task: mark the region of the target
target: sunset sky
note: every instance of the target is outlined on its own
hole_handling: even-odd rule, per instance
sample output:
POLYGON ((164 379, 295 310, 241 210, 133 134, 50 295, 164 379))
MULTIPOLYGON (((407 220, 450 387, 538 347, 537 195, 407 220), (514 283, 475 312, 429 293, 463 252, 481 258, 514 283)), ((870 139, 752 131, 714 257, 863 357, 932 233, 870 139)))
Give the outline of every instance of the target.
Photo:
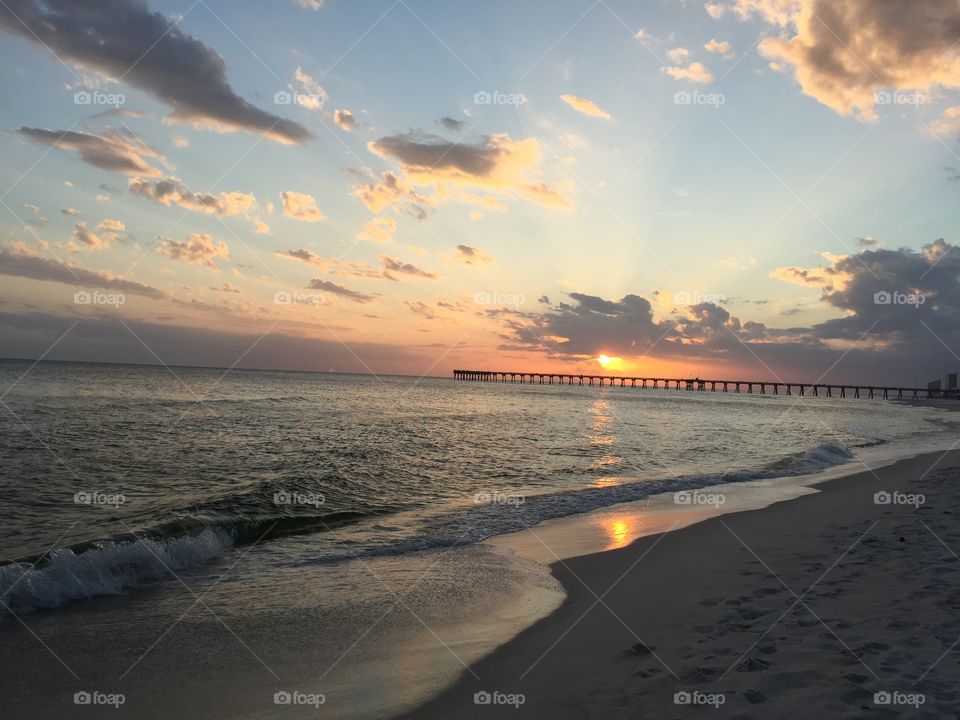
POLYGON ((957 1, 803 0, 467 2, 407 0, 150 1, 6 0, 0 8, 0 234, 0 356, 11 357, 442 375, 454 368, 592 371, 613 373, 918 383, 960 368, 960 260, 954 250, 960 213, 960 30, 957 1))

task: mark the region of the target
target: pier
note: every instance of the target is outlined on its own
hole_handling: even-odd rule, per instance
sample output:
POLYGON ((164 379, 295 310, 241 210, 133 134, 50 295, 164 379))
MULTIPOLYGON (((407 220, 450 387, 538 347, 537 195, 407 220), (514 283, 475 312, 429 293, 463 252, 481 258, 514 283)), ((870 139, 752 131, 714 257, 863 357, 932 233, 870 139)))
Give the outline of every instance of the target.
POLYGON ((830 383, 813 383, 731 380, 718 380, 695 378, 661 378, 558 373, 520 372, 477 370, 453 370, 453 379, 464 381, 563 385, 623 387, 646 389, 666 389, 702 392, 714 392, 867 399, 911 399, 958 398, 957 392, 932 388, 870 386, 830 383))

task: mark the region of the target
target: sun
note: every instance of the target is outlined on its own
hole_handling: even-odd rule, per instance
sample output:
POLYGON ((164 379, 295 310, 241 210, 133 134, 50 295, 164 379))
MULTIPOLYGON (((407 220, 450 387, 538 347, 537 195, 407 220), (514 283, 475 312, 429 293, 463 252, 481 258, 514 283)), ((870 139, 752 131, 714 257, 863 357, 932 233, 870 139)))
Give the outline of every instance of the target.
POLYGON ((605 368, 609 366, 614 359, 604 354, 601 354, 597 359, 600 365, 605 368))

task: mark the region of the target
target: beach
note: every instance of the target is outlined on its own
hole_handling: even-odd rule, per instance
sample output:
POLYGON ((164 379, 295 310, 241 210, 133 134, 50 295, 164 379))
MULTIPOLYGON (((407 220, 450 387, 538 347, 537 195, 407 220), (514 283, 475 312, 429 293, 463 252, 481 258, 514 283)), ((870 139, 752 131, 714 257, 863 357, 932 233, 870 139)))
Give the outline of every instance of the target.
POLYGON ((568 594, 562 607, 465 671, 457 684, 403 718, 483 718, 492 717, 608 718, 725 717, 951 717, 955 708, 960 596, 960 530, 955 521, 960 509, 954 484, 960 471, 960 451, 925 455, 817 485, 817 492, 757 510, 723 514, 679 530, 643 537, 626 547, 555 562, 550 568, 568 594))

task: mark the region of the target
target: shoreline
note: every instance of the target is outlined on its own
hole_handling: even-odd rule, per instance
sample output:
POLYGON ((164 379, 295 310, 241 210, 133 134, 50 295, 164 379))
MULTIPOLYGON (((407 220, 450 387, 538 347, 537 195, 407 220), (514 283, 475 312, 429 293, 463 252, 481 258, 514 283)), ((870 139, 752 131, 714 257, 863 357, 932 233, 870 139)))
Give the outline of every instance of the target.
MULTIPOLYGON (((568 595, 560 607, 478 661, 452 686, 400 718, 487 717, 500 711, 512 716, 607 717, 659 717, 666 712, 691 711, 672 702, 674 692, 722 692, 715 685, 721 671, 729 700, 719 711, 743 717, 771 713, 772 703, 783 702, 776 716, 790 717, 800 691, 783 678, 797 674, 785 666, 772 673, 775 645, 766 656, 743 641, 761 633, 795 598, 790 588, 801 584, 798 594, 811 583, 781 583, 764 569, 764 554, 783 554, 789 574, 801 576, 816 550, 844 552, 842 541, 826 547, 814 530, 827 522, 835 533, 839 524, 860 531, 848 538, 852 543, 871 523, 889 519, 886 515, 915 520, 933 508, 873 505, 872 494, 884 489, 906 491, 919 481, 936 491, 943 514, 952 515, 955 502, 943 491, 950 478, 960 474, 960 451, 941 451, 900 459, 877 469, 810 481, 808 494, 757 509, 736 510, 663 533, 642 536, 626 546, 555 561, 549 567, 568 595), (503 698, 524 696, 523 705, 495 707, 474 703, 474 693, 501 693, 503 698), (731 682, 754 674, 776 678, 781 692, 731 682), (730 655, 734 666, 729 672, 696 664, 693 657, 706 647, 704 661, 730 655), (782 546, 785 538, 811 534, 807 551, 782 546), (719 641, 730 633, 739 634, 744 658, 736 654, 736 644, 719 641), (747 607, 731 613, 737 617, 709 618, 727 607, 747 607), (711 579, 709 592, 691 576, 711 579), (678 643, 684 649, 679 660, 669 647, 678 643), (769 582, 739 580, 765 574, 769 582), (777 608, 769 608, 769 595, 781 601, 777 608), (693 573, 706 557, 712 562, 693 573), (676 638, 662 632, 671 627, 676 638)), ((830 659, 861 668, 842 677, 842 694, 855 695, 861 707, 871 704, 873 692, 885 692, 880 674, 873 678, 854 648, 830 639, 840 650, 822 651, 830 659), (867 680, 877 688, 868 692, 867 680)), ((930 644, 937 639, 911 637, 910 644, 930 644)), ((925 552, 946 552, 938 540, 929 537, 935 546, 925 552)), ((824 558, 820 572, 830 567, 837 557, 824 558)), ((945 541, 951 530, 941 528, 936 534, 945 541)), ((820 641, 816 627, 806 634, 820 641)), ((877 642, 881 647, 894 647, 897 643, 877 642)), ((757 645, 776 633, 757 638, 757 645)), ((948 649, 948 642, 930 661, 948 649)), ((819 674, 816 664, 806 672, 819 674)), ((825 627, 813 619, 822 634, 825 627)))

